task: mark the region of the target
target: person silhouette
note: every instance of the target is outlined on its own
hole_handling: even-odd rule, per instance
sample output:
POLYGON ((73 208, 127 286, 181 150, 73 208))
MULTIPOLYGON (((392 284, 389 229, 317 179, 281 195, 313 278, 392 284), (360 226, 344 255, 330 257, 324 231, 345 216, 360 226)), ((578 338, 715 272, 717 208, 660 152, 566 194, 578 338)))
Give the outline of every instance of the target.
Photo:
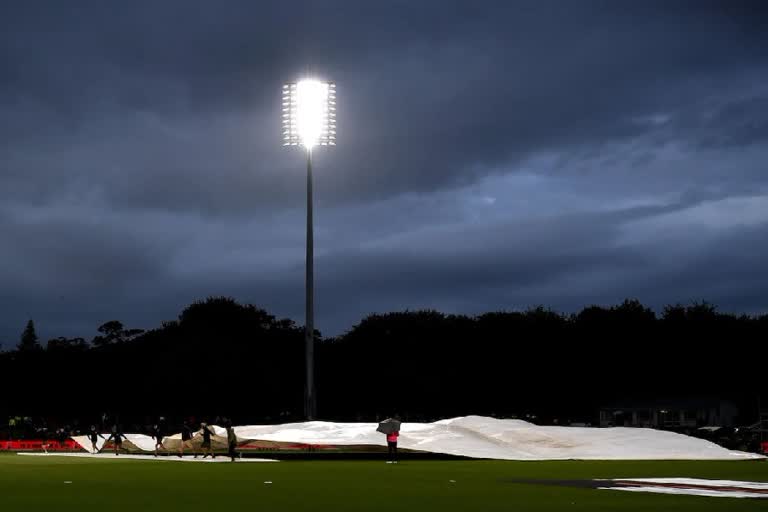
POLYGON ((99 451, 97 446, 97 442, 99 437, 104 438, 97 430, 95 425, 91 425, 89 433, 88 432, 88 437, 91 442, 92 446, 92 453, 96 453, 99 451))
POLYGON ((165 451, 165 446, 163 445, 164 431, 164 427, 161 421, 160 423, 154 425, 152 437, 154 437, 155 441, 154 452, 154 456, 157 457, 158 455, 158 451, 161 447, 165 451))
POLYGON ((122 440, 127 438, 122 432, 122 429, 120 425, 114 424, 112 428, 112 431, 107 441, 112 440, 115 455, 118 456, 119 454, 119 450, 122 449, 122 440))
POLYGON ((203 436, 203 440, 201 445, 201 449, 204 454, 202 458, 206 458, 210 454, 214 460, 215 458, 215 453, 212 449, 212 443, 211 436, 214 435, 214 432, 210 430, 205 422, 201 423, 201 428, 199 432, 203 436))
POLYGON ((184 449, 188 447, 192 448, 195 458, 197 457, 197 454, 192 443, 193 433, 186 419, 183 423, 181 434, 181 440, 178 457, 183 457, 184 449))
POLYGON ((231 458, 231 462, 235 462, 236 456, 237 439, 231 420, 227 420, 226 425, 227 436, 228 442, 228 453, 231 458))

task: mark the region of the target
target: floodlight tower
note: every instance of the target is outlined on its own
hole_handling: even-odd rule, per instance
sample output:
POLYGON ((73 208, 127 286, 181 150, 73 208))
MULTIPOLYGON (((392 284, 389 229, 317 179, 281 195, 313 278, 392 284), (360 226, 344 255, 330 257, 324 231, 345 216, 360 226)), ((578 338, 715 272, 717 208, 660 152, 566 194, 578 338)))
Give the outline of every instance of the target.
POLYGON ((283 146, 303 146, 307 156, 307 208, 306 241, 305 353, 306 375, 304 412, 307 420, 314 420, 316 416, 316 398, 314 382, 314 293, 313 256, 313 210, 312 187, 312 151, 315 146, 335 146, 336 130, 336 95, 334 83, 311 79, 306 79, 293 83, 283 84, 282 108, 283 146))

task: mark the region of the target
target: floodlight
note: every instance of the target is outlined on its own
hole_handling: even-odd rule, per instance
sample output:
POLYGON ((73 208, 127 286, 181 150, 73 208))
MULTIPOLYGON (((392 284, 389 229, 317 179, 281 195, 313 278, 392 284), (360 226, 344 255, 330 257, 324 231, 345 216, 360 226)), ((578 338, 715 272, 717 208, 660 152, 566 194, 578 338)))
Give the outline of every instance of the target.
POLYGON ((282 117, 283 146, 303 146, 310 151, 316 145, 326 146, 335 146, 336 130, 336 92, 334 83, 310 79, 306 79, 295 83, 288 83, 283 86, 282 117))
POLYGON ((284 146, 302 146, 306 149, 307 163, 307 222, 306 277, 305 356, 306 365, 305 416, 308 421, 316 418, 316 400, 314 386, 314 274, 313 265, 314 253, 312 179, 312 149, 316 146, 335 146, 336 136, 336 87, 334 83, 312 79, 305 79, 297 82, 283 84, 282 92, 282 133, 284 146))

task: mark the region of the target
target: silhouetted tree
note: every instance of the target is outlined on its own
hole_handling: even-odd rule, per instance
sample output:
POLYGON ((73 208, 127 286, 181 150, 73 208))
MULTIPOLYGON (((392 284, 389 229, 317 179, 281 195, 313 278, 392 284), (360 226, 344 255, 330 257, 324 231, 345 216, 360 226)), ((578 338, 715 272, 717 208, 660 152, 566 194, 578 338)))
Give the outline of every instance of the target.
MULTIPOLYGON (((477 316, 447 315, 437 311, 408 311, 369 315, 338 337, 324 340, 318 332, 316 344, 316 370, 319 412, 324 419, 369 420, 398 413, 408 422, 472 414, 518 417, 540 421, 593 421, 601 404, 696 394, 729 398, 744 408, 744 420, 754 422, 755 395, 768 392, 760 371, 743 371, 760 358, 768 330, 768 315, 757 317, 721 313, 709 303, 666 306, 658 317, 637 300, 626 300, 619 305, 591 306, 567 316, 540 306, 525 311, 491 312, 477 316)), ((241 423, 297 420, 301 418, 304 379, 303 329, 289 319, 279 319, 260 308, 226 297, 210 297, 187 306, 177 317, 148 332, 127 329, 117 320, 103 324, 92 348, 81 339, 53 338, 45 351, 21 349, 0 354, 0 374, 6 382, 26 382, 0 400, 0 413, 75 418, 97 424, 103 407, 126 422, 141 422, 152 416, 209 418, 235 415, 241 423), (40 400, 55 390, 75 393, 87 390, 89 400, 40 400), (222 393, 218 378, 227 378, 227 389, 239 391, 222 393)))
POLYGON ((73 338, 59 337, 48 340, 46 350, 49 352, 59 352, 63 351, 78 352, 83 352, 88 349, 88 345, 84 338, 79 337, 73 338))
POLYGON ((671 324, 681 325, 685 323, 686 317, 686 307, 680 304, 676 304, 674 305, 668 305, 663 308, 662 316, 662 320, 666 323, 671 324))
POLYGON ((142 329, 132 329, 126 330, 121 322, 114 320, 105 323, 98 327, 98 332, 102 334, 93 338, 92 342, 94 346, 99 347, 129 341, 135 338, 144 332, 142 329))
POLYGON ((39 342, 35 329, 33 321, 30 318, 21 336, 20 342, 17 347, 20 352, 34 352, 42 350, 42 348, 39 342))
POLYGON ((611 308, 611 312, 620 320, 635 325, 652 324, 656 319, 655 313, 651 309, 644 306, 636 299, 627 299, 619 305, 611 308))

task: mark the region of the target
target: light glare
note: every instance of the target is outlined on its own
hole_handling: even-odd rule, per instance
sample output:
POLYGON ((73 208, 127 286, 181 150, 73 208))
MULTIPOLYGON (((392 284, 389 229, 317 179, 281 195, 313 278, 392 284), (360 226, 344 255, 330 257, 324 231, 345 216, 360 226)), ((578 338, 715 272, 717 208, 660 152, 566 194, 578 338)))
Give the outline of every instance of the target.
POLYGON ((283 133, 284 145, 301 145, 308 149, 318 145, 335 145, 336 121, 336 97, 335 84, 312 79, 308 79, 283 85, 283 133))

